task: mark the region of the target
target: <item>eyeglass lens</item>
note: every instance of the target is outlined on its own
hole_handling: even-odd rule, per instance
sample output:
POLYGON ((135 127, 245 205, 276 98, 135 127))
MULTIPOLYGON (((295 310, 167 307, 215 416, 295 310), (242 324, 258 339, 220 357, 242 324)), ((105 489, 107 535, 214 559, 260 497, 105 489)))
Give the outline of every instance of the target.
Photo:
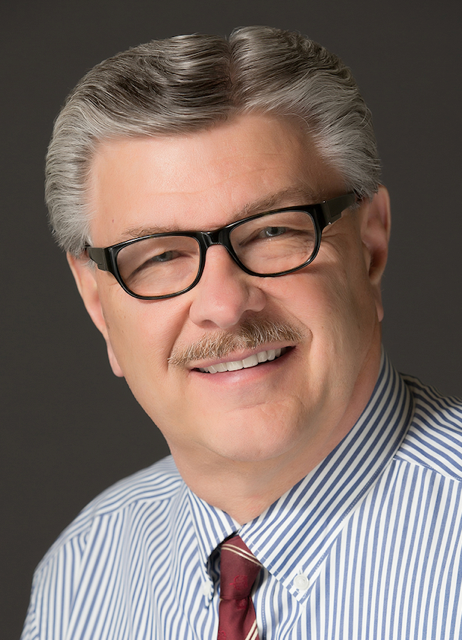
MULTIPOLYGON (((230 236, 230 242, 239 261, 249 270, 260 275, 274 275, 297 268, 306 263, 313 254, 316 244, 316 230, 311 216, 302 211, 283 211, 248 220, 232 229, 230 236)), ((200 264, 200 248, 198 240, 192 236, 164 236, 147 238, 123 247, 117 255, 117 262, 120 275, 127 288, 138 296, 165 296, 179 292, 189 287, 197 277, 200 264)))

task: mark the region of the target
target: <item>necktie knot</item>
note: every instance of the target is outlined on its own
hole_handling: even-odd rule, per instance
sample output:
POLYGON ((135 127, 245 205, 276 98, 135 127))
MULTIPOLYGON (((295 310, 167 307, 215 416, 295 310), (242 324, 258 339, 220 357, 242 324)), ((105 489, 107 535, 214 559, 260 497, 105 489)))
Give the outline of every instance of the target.
POLYGON ((239 536, 235 536, 221 544, 220 579, 220 607, 219 640, 244 640, 248 638, 254 640, 258 640, 254 609, 250 594, 255 581, 261 567, 260 563, 253 555, 239 536))

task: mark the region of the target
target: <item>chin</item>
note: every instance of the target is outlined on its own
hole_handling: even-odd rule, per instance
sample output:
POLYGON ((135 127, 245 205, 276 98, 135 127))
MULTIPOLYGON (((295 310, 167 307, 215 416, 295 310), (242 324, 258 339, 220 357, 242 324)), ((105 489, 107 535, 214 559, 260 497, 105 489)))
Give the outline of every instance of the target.
POLYGON ((276 459, 287 454, 291 451, 298 452, 302 445, 302 434, 298 426, 298 421, 290 420, 286 418, 283 423, 271 421, 267 417, 258 419, 250 415, 244 420, 233 423, 227 426, 222 424, 220 430, 214 430, 213 437, 205 444, 209 450, 214 451, 222 458, 239 462, 257 463, 276 459))

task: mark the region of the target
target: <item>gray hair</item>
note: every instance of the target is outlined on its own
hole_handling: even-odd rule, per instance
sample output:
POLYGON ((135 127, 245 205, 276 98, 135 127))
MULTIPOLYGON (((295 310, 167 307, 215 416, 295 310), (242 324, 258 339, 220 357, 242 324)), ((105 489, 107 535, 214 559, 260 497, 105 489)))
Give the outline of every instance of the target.
POLYGON ((47 156, 46 175, 46 198, 52 228, 60 247, 78 256, 90 240, 89 228, 91 212, 86 198, 92 159, 98 145, 105 140, 121 137, 159 136, 203 130, 240 114, 259 112, 283 117, 292 116, 303 119, 322 157, 342 174, 347 190, 370 198, 378 188, 380 167, 370 113, 349 70, 340 59, 318 44, 297 33, 262 27, 246 27, 234 31, 228 39, 206 35, 179 36, 138 46, 104 61, 89 71, 68 97, 56 121, 47 156))

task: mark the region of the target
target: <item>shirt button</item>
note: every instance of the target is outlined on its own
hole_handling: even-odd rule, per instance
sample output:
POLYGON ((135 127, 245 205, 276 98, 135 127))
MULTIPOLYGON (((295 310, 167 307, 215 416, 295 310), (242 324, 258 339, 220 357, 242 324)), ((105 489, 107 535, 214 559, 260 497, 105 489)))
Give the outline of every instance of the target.
POLYGON ((202 592, 203 590, 203 595, 207 597, 208 596, 209 596, 211 591, 211 587, 209 583, 205 582, 203 584, 202 592))
POLYGON ((304 591, 308 589, 309 585, 309 581, 306 575, 304 574, 299 574, 295 577, 294 582, 294 586, 298 589, 302 591, 304 591))

